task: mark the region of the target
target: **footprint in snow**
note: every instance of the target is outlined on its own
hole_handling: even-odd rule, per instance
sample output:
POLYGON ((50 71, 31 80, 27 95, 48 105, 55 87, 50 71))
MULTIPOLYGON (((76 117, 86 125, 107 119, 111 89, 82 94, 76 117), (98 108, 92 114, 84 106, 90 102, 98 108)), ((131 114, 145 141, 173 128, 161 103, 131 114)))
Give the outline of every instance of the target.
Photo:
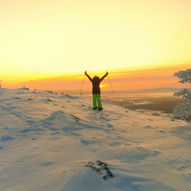
POLYGON ((161 133, 167 133, 163 130, 158 131, 161 133))
POLYGON ((143 128, 147 129, 151 129, 153 127, 149 126, 146 126, 143 128))
POLYGON ((95 162, 88 162, 85 166, 90 168, 100 175, 102 175, 103 180, 105 180, 105 181, 109 179, 109 178, 113 178, 114 176, 112 172, 108 166, 108 164, 102 161, 98 160, 95 162))
POLYGON ((35 99, 29 98, 28 97, 27 101, 31 101, 35 99))
POLYGON ((113 128, 115 126, 111 125, 113 124, 107 123, 107 127, 109 128, 113 128))
POLYGON ((52 161, 48 161, 41 163, 42 164, 40 165, 45 167, 53 165, 55 163, 52 161))
POLYGON ((80 118, 72 114, 71 115, 78 124, 80 120, 80 118))
POLYGON ((4 136, 0 138, 0 141, 4 142, 9 141, 15 139, 13 137, 9 136, 4 136))

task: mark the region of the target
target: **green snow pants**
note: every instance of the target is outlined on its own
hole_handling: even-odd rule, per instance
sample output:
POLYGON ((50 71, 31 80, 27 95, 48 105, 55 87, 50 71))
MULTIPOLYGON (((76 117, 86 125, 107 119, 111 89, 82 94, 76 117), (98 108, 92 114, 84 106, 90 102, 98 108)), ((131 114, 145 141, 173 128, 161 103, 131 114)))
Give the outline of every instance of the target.
POLYGON ((102 108, 102 106, 100 98, 100 94, 93 94, 93 108, 102 108))

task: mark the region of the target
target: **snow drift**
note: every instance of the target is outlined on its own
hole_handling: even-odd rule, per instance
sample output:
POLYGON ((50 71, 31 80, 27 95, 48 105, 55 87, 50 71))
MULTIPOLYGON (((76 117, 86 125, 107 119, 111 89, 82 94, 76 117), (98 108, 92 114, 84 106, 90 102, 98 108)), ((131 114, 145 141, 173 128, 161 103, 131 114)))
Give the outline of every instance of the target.
POLYGON ((109 190, 118 191, 191 191, 191 155, 190 151, 191 143, 191 125, 184 121, 173 121, 166 115, 156 116, 129 110, 105 101, 103 102, 104 110, 100 111, 91 110, 91 100, 88 98, 78 97, 67 95, 58 95, 53 92, 47 91, 31 91, 23 89, 12 90, 6 89, 0 89, 0 190, 3 191, 67 191, 105 191, 109 190), (97 161, 103 161, 106 167, 100 165, 97 161), (109 172, 112 172, 112 176, 109 176, 109 172))

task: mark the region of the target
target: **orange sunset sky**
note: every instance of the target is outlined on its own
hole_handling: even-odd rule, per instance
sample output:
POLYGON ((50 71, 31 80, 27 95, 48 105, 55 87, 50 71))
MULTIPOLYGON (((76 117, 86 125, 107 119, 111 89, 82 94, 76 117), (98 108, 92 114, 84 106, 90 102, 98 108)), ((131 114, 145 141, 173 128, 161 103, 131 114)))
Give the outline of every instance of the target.
MULTIPOLYGON (((191 62, 191 0, 35 0, 31 1, 21 0, 0 0, 0 77, 3 87, 12 88, 21 87, 24 85, 30 88, 47 89, 79 89, 83 79, 84 71, 87 70, 92 76, 96 74, 103 75, 105 71, 109 71, 111 80, 115 89, 130 89, 164 87, 179 87, 177 80, 173 75, 175 71, 189 69, 191 62)), ((108 85, 108 78, 103 82, 108 85)), ((89 84, 85 87, 89 88, 89 84)))

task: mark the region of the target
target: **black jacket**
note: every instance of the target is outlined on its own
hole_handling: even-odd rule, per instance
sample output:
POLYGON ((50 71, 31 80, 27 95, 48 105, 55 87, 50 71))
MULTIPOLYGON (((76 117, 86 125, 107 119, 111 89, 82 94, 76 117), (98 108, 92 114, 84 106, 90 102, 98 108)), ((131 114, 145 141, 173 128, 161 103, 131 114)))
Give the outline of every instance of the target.
POLYGON ((94 76, 93 80, 86 72, 86 75, 92 83, 92 94, 100 94, 101 93, 100 90, 100 84, 103 79, 109 74, 107 73, 101 78, 100 78, 96 76, 94 76))

